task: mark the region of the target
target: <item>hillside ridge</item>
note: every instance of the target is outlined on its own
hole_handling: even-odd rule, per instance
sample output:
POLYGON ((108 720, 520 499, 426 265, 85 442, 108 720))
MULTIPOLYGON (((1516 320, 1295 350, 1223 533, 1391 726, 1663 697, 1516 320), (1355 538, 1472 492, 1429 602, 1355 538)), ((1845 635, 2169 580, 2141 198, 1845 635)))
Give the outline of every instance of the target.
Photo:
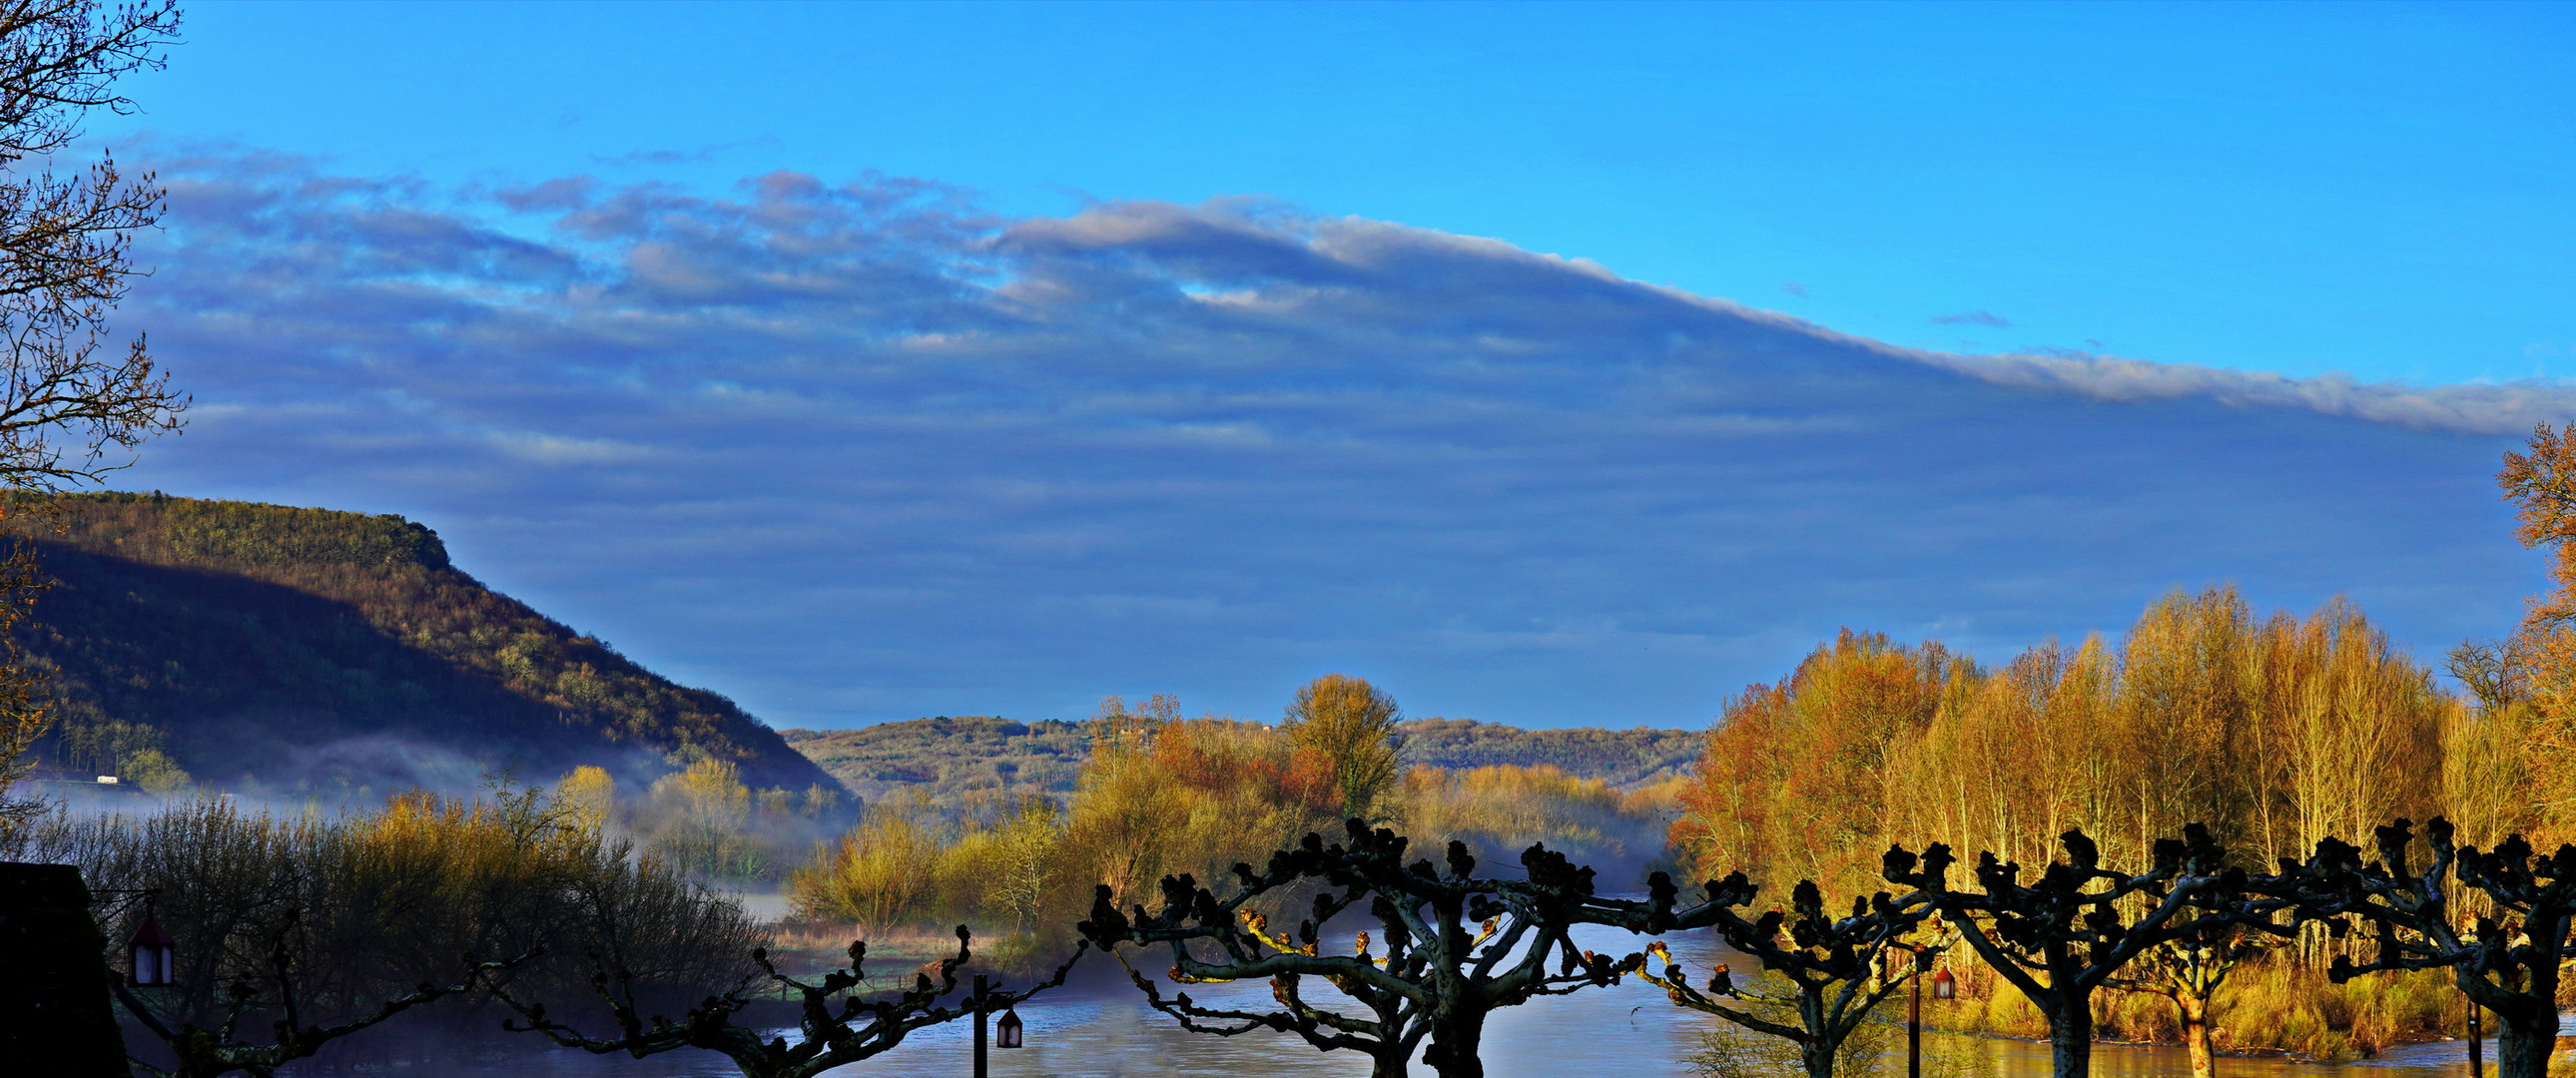
POLYGON ((837 782, 721 694, 679 686, 454 567, 435 531, 402 517, 153 494, 91 493, 62 498, 59 530, 36 537, 52 586, 23 641, 34 661, 56 673, 57 723, 37 750, 45 763, 70 774, 133 774, 169 785, 186 777, 230 788, 313 794, 470 785, 497 771, 540 782, 585 762, 643 778, 708 757, 735 765, 753 788, 835 787, 837 782))

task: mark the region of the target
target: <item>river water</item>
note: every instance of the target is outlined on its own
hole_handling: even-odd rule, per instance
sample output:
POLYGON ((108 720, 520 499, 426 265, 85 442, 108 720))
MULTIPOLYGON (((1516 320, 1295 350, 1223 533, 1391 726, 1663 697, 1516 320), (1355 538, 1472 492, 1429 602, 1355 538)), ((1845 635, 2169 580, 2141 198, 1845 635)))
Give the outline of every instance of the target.
MULTIPOLYGON (((1321 1053, 1296 1038, 1259 1031, 1229 1038, 1190 1033, 1144 1005, 1131 987, 1103 976, 1087 987, 1049 993, 1018 1012, 1026 1024, 1026 1048, 990 1051, 990 1071, 997 1078, 1128 1078, 1135 1075, 1204 1078, 1353 1078, 1368 1074, 1366 1060, 1348 1052, 1321 1053)), ((1544 998, 1497 1013, 1488 1025, 1483 1054, 1491 1078, 1565 1078, 1613 1072, 1625 1078, 1691 1078, 1704 1034, 1723 1020, 1672 1006, 1659 989, 1632 979, 1618 986, 1544 998)), ((736 1075, 729 1061, 713 1053, 689 1049, 640 1061, 565 1050, 497 1062, 475 1073, 490 1078, 686 1078, 736 1075)), ((2221 1078, 2425 1078, 2468 1074, 2463 1041, 2407 1046, 2375 1060, 2338 1065, 2300 1063, 2277 1057, 2221 1057, 2221 1078)), ((2050 1072, 2046 1044, 1926 1033, 1926 1078, 2045 1078, 2050 1072)), ((831 1073, 843 1077, 971 1074, 971 1023, 960 1022, 920 1031, 895 1050, 831 1073)), ((2179 1047, 2102 1044, 2094 1052, 2094 1073, 2109 1078, 2187 1075, 2188 1065, 2179 1047)), ((1246 1009, 1271 1003, 1265 983, 1189 986, 1194 997, 1213 1004, 1239 997, 1246 1009)), ((1684 966, 1697 974, 1724 957, 1702 932, 1669 940, 1684 966)), ((1633 936, 1603 929, 1576 942, 1616 954, 1640 949, 1633 936)), ((1902 1029, 1897 1030, 1878 1075, 1904 1075, 1902 1029)), ((1901 1017, 1901 999, 1881 1009, 1901 1017)))

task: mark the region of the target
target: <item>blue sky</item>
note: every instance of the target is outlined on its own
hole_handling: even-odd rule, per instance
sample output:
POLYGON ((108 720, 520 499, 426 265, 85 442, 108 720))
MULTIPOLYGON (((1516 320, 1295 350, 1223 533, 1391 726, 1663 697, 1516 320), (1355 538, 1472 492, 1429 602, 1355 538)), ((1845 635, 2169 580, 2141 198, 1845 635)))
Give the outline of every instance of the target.
POLYGON ((2570 15, 2543 6, 414 6, 200 4, 168 71, 132 82, 145 114, 92 125, 174 181, 171 226, 144 245, 162 271, 130 310, 202 402, 190 434, 152 448, 128 485, 407 514, 441 528, 469 570, 780 723, 831 724, 937 713, 1078 714, 1099 694, 1178 691, 1189 706, 1269 716, 1296 682, 1333 668, 1380 678, 1415 712, 1528 723, 1694 724, 1843 624, 1944 638, 1996 660, 2039 638, 2116 630, 2162 589, 2234 580, 2260 603, 2304 608, 2346 592, 2418 651, 2508 627, 2538 563, 2512 546, 2488 476, 2518 430, 2569 415, 2576 331, 2570 15))
POLYGON ((137 82, 146 127, 323 156, 354 172, 510 182, 582 172, 718 189, 779 167, 842 180, 869 169, 967 186, 1001 212, 1066 212, 1084 200, 1269 195, 1316 213, 1400 221, 1600 262, 1631 278, 1764 306, 1900 345, 1979 351, 2052 347, 2239 369, 2437 383, 2576 374, 2576 97, 2576 14, 2559 5, 1073 5, 206 5, 191 8, 188 44, 167 73, 137 82), (1934 322, 1983 312, 2011 326, 1934 322))

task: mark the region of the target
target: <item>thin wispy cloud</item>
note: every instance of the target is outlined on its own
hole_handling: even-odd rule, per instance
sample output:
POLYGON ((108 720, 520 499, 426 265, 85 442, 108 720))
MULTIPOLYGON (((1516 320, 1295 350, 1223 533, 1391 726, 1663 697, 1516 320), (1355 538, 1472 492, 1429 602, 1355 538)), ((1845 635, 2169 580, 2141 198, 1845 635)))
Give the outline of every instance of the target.
POLYGON ((1972 325, 1996 328, 2011 328, 2013 324, 2006 319, 1985 310, 1978 310, 1973 312, 1936 316, 1928 320, 1932 323, 1942 325, 1972 325))
POLYGON ((598 164, 614 166, 662 166, 698 163, 712 160, 730 151, 755 146, 778 146, 782 141, 775 136, 761 136, 754 138, 722 141, 688 149, 646 149, 611 155, 592 155, 591 159, 598 164))
POLYGON ((1973 357, 1903 350, 1492 241, 1257 202, 1107 202, 1066 217, 1004 218, 938 183, 873 175, 847 184, 773 173, 722 197, 572 177, 481 193, 332 175, 311 163, 241 151, 161 151, 174 209, 145 258, 161 267, 133 309, 204 406, 186 437, 155 447, 134 481, 181 492, 403 512, 442 530, 462 565, 687 680, 727 691, 773 721, 808 723, 994 711, 1028 718, 1077 714, 1101 693, 1178 690, 1189 703, 1267 717, 1295 683, 1335 668, 1384 679, 1414 711, 1523 722, 1687 722, 1845 623, 1991 650, 2121 624, 2162 588, 2234 579, 2260 600, 2307 604, 2347 590, 2409 639, 2440 643, 2509 622, 2528 574, 2485 479, 2513 432, 2576 412, 2576 395, 2549 383, 2425 389, 2243 375, 2085 354, 1973 357))

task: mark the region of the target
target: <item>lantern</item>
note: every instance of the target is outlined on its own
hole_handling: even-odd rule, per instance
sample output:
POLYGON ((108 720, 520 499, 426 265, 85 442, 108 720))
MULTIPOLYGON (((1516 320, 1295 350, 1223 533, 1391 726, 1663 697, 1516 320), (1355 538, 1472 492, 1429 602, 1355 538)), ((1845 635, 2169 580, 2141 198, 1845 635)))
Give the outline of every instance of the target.
POLYGON ((138 987, 168 986, 174 983, 175 947, 173 938, 159 925, 156 919, 148 915, 129 941, 133 982, 138 987))
POLYGON ((1938 971, 1933 978, 1934 995, 1936 999, 1945 1000, 1954 998, 1956 993, 1955 977, 1945 968, 1938 971))
POLYGON ((1006 1007, 1005 1014, 998 1019, 994 1032, 994 1047, 1006 1049, 1015 1049, 1023 1046, 1023 1021, 1016 1016, 1015 1010, 1006 1007))

